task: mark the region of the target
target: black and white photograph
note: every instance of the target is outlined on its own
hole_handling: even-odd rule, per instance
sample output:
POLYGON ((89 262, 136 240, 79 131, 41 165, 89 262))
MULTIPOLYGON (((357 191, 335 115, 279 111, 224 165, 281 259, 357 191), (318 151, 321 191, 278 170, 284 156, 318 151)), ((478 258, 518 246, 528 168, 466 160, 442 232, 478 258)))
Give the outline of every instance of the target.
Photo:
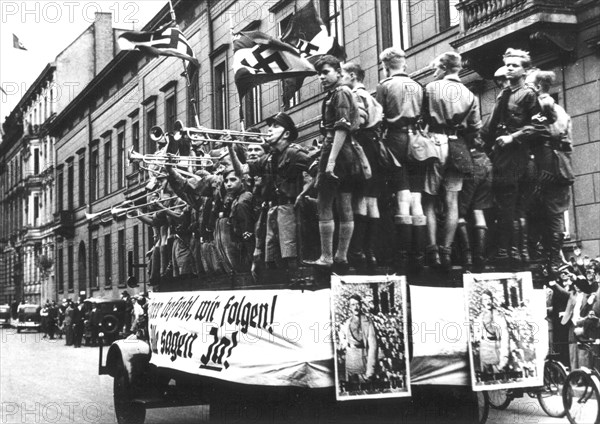
POLYGON ((332 327, 335 351, 335 367, 336 395, 338 400, 345 400, 411 396, 406 313, 406 283, 404 277, 334 276, 332 280, 332 327))
POLYGON ((540 324, 541 320, 538 296, 534 292, 530 273, 505 274, 464 274, 464 283, 465 301, 470 332, 469 350, 471 369, 471 379, 474 390, 492 390, 512 388, 541 386, 543 381, 543 365, 547 350, 547 338, 541 337, 540 324))
POLYGON ((576 376, 599 368, 595 338, 600 333, 600 3, 597 0, 0 0, 0 421, 11 424, 47 423, 189 424, 198 422, 577 422, 575 407, 597 404, 577 388, 563 409, 546 412, 544 398, 563 406, 562 390, 568 370, 576 376), (487 394, 505 386, 506 409, 497 409, 487 394), (543 364, 565 378, 548 379, 543 364), (463 302, 463 277, 470 296, 463 302))

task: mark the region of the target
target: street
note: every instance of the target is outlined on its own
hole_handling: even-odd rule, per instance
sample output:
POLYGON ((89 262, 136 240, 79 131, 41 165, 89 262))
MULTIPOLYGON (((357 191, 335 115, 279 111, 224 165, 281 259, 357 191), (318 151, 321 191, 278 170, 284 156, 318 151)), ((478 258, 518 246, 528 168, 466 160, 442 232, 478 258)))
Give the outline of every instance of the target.
MULTIPOLYGON (((14 424, 34 423, 39 424, 93 423, 102 424, 115 423, 112 394, 113 380, 110 376, 98 376, 98 348, 88 347, 75 348, 64 346, 64 340, 53 340, 43 339, 41 333, 30 332, 17 334, 16 329, 1 329, 0 356, 0 422, 14 424)), ((150 424, 199 423, 207 412, 205 407, 185 407, 179 408, 152 409, 147 411, 146 423, 150 424)))
MULTIPOLYGON (((17 333, 15 329, 1 329, 0 356, 0 422, 13 424, 33 423, 38 424, 93 423, 104 424, 115 423, 112 395, 112 377, 98 375, 98 348, 84 347, 78 349, 64 346, 64 340, 53 340, 43 339, 41 333, 17 333)), ((515 399, 505 411, 491 410, 487 423, 496 424, 513 424, 528 423, 545 424, 564 423, 567 419, 553 419, 546 416, 536 400, 524 395, 523 399, 515 399)), ((147 411, 146 424, 188 424, 207 421, 208 407, 190 407, 153 409, 147 411)))

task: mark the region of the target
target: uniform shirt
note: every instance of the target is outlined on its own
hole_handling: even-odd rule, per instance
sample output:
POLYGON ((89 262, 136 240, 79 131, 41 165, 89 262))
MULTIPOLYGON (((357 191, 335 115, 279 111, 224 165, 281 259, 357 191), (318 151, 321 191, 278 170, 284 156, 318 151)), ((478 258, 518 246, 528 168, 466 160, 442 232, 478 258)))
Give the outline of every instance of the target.
POLYGON ((447 127, 472 133, 477 132, 482 126, 479 110, 479 104, 473 93, 464 85, 456 75, 448 75, 441 80, 433 81, 428 84, 425 89, 426 102, 423 113, 426 114, 426 122, 430 125, 447 127))
POLYGON ((373 128, 380 124, 383 118, 383 108, 370 94, 362 83, 358 83, 353 90, 358 99, 358 103, 360 120, 360 128, 363 129, 373 128))
POLYGON ((255 220, 253 206, 253 197, 251 193, 247 191, 243 191, 232 201, 229 219, 236 241, 242 241, 244 233, 254 233, 255 220))
POLYGON ((423 90, 422 86, 410 78, 406 73, 398 72, 380 82, 376 91, 376 100, 382 105, 385 122, 394 126, 404 126, 415 123, 421 114, 421 107, 423 99, 423 90))
POLYGON ((343 130, 349 132, 355 131, 359 126, 360 121, 358 105, 350 88, 344 85, 338 85, 329 91, 322 104, 322 113, 321 130, 324 135, 330 135, 337 130, 343 130))
POLYGON ((540 135, 541 131, 532 125, 531 118, 538 113, 540 109, 535 92, 523 85, 516 87, 508 87, 501 91, 489 120, 484 124, 481 133, 493 165, 493 178, 496 185, 514 185, 525 176, 529 159, 529 142, 533 141, 540 135), (513 142, 503 147, 497 146, 495 140, 499 135, 513 135, 513 142), (505 130, 500 126, 504 124, 505 130))
POLYGON ((300 192, 302 185, 302 172, 308 170, 309 160, 308 153, 297 144, 290 144, 280 152, 274 149, 267 154, 257 160, 252 162, 248 162, 249 174, 252 176, 261 176, 262 180, 263 192, 260 197, 265 200, 273 200, 280 198, 295 199, 300 192))

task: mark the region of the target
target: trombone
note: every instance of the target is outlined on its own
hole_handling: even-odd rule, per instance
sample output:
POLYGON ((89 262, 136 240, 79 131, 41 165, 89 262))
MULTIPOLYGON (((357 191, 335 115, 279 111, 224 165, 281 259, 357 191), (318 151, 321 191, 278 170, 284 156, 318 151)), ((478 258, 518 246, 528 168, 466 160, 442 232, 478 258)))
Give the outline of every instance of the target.
POLYGON ((202 127, 198 128, 192 127, 184 127, 182 120, 177 120, 174 125, 174 131, 185 134, 193 142, 200 142, 204 143, 209 142, 234 143, 239 144, 256 144, 255 141, 232 140, 231 137, 243 137, 241 138, 250 137, 259 138, 262 144, 266 143, 264 140, 266 134, 258 132, 237 131, 231 130, 219 130, 202 127), (226 139, 218 139, 209 137, 209 135, 226 136, 226 139))

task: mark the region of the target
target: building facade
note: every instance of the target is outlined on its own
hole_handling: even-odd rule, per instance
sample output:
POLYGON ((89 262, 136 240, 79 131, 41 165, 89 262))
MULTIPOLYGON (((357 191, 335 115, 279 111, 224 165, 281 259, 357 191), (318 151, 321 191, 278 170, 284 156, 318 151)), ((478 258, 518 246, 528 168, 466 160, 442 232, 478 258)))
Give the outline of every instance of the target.
MULTIPOLYGON (((0 148, 0 183, 2 220, 0 226, 0 303, 10 303, 16 300, 39 304, 48 299, 56 299, 55 269, 56 251, 56 220, 61 221, 62 216, 55 216, 56 202, 56 170, 62 168, 55 155, 55 139, 47 132, 53 120, 93 78, 98 69, 102 69, 114 57, 116 33, 112 27, 111 14, 97 13, 94 22, 77 38, 57 56, 55 61, 47 65, 30 87, 4 123, 4 134, 0 148)), ((58 180, 58 192, 62 190, 62 180, 58 180)), ((66 177, 59 173, 61 179, 66 177)))
MULTIPOLYGON (((201 66, 197 75, 192 75, 190 88, 183 76, 181 60, 167 57, 149 58, 138 52, 120 52, 61 110, 51 126, 50 134, 56 138, 55 286, 57 298, 86 290, 87 295, 114 297, 127 285, 127 251, 133 251, 135 263, 142 264, 152 243, 151 229, 134 219, 111 219, 109 210, 143 193, 147 177, 144 171, 127 164, 127 151, 132 148, 139 153, 153 153, 156 147, 148 131, 156 124, 169 132, 178 118, 191 126, 194 122, 190 101, 197 100, 200 124, 212 128, 240 129, 239 104, 233 73, 232 31, 258 30, 274 36, 281 35, 295 9, 295 1, 194 0, 173 2, 180 27, 193 48, 201 66)), ((573 159, 578 178, 573 187, 568 229, 572 240, 580 241, 586 254, 597 255, 600 251, 600 43, 600 5, 591 0, 568 1, 550 0, 473 0, 453 1, 427 0, 382 1, 360 0, 314 0, 327 26, 345 48, 347 60, 359 62, 366 71, 365 85, 372 91, 384 76, 378 62, 378 53, 392 45, 401 47, 407 52, 408 72, 423 85, 429 82, 433 73, 428 63, 447 49, 462 52, 465 65, 461 78, 479 98, 483 119, 489 114, 498 93, 490 78, 502 62, 502 53, 509 47, 524 48, 531 52, 534 64, 540 68, 554 70, 558 78, 551 92, 573 118, 575 151, 573 159)), ((310 77, 289 105, 281 105, 282 86, 279 82, 262 84, 244 99, 245 125, 264 128, 264 120, 284 108, 294 119, 300 131, 299 143, 309 143, 319 135, 319 123, 323 94, 317 77, 310 77)), ((169 9, 165 6, 144 29, 154 30, 170 20, 169 9)), ((137 270, 139 281, 148 282, 146 272, 137 270)))

